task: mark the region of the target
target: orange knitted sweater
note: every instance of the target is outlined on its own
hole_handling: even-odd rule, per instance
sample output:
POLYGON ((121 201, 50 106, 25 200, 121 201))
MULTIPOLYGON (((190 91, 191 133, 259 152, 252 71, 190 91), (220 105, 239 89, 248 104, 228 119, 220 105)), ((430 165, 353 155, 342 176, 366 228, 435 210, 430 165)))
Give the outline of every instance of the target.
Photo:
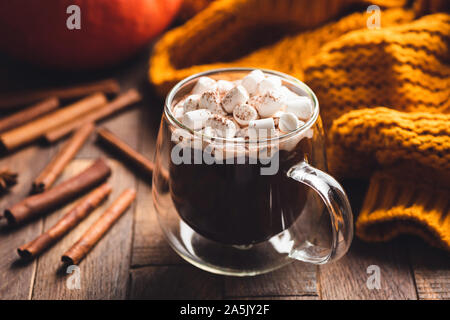
POLYGON ((318 96, 328 140, 328 155, 330 171, 338 177, 370 177, 370 184, 363 206, 356 223, 356 233, 360 238, 370 241, 386 241, 402 233, 418 234, 433 245, 450 249, 450 15, 440 11, 445 1, 417 1, 412 8, 405 8, 405 0, 338 0, 299 1, 279 0, 217 0, 182 26, 166 33, 156 45, 150 60, 149 78, 161 94, 165 94, 179 80, 194 73, 220 67, 242 66, 275 69, 292 75, 306 82, 318 96), (364 11, 370 3, 382 7, 380 15, 381 29, 367 28, 367 21, 372 14, 364 11))

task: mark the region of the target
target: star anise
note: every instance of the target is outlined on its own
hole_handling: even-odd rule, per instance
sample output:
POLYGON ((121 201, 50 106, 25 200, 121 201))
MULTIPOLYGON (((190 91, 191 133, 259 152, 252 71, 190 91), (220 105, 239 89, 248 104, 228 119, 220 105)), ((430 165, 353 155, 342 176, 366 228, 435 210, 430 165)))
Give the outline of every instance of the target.
POLYGON ((0 192, 3 192, 8 190, 9 188, 17 183, 17 180, 18 174, 9 170, 8 168, 0 168, 0 192))

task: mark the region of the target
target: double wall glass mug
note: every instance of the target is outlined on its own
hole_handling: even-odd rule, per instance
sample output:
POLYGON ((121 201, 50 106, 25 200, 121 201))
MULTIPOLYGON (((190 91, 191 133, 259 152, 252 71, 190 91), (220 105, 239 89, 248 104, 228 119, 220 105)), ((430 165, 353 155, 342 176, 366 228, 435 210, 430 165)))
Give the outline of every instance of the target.
POLYGON ((313 107, 312 117, 296 130, 276 137, 259 137, 255 139, 245 139, 210 137, 203 132, 184 126, 172 112, 172 108, 191 92, 198 79, 204 75, 217 80, 234 80, 241 79, 254 69, 247 68, 232 68, 212 70, 186 78, 173 87, 167 97, 157 140, 152 196, 159 223, 171 247, 183 258, 195 266, 213 273, 238 276, 256 275, 274 270, 296 260, 316 264, 324 264, 338 259, 347 252, 353 237, 353 221, 351 209, 345 192, 338 182, 325 172, 327 168, 322 124, 319 115, 319 103, 313 91, 301 81, 282 73, 263 69, 266 74, 280 77, 284 86, 299 95, 310 97, 313 107))

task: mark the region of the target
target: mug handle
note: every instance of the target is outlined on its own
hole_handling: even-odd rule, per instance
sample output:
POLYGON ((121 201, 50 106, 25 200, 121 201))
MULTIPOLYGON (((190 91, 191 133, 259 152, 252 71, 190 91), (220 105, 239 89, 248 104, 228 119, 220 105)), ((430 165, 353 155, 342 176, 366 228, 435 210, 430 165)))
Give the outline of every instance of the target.
POLYGON ((287 176, 310 187, 318 194, 325 204, 331 218, 332 236, 332 241, 330 250, 325 254, 313 244, 308 242, 300 248, 292 248, 289 254, 290 257, 301 261, 317 264, 324 264, 340 258, 348 251, 353 237, 353 217, 350 205, 347 197, 341 185, 332 177, 326 173, 312 166, 305 162, 301 162, 288 170, 287 176))

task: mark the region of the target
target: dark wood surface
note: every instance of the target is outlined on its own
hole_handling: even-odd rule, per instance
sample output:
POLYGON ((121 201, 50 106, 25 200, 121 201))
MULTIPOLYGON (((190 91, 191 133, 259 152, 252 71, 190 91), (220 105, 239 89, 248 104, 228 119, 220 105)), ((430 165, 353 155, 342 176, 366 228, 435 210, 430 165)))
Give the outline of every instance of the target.
MULTIPOLYGON (((104 210, 108 204, 103 205, 60 241, 31 263, 19 262, 16 248, 31 240, 52 225, 65 212, 63 208, 15 230, 0 229, 0 299, 178 299, 182 298, 199 299, 450 299, 450 258, 447 252, 431 248, 418 239, 407 237, 383 244, 368 244, 355 239, 348 254, 338 262, 320 267, 296 262, 274 272, 256 277, 244 278, 227 277, 210 274, 191 266, 175 254, 165 241, 156 219, 151 196, 151 182, 136 174, 113 155, 99 147, 92 136, 65 172, 61 180, 79 171, 100 155, 106 157, 113 168, 113 175, 110 181, 116 186, 111 198, 116 197, 125 187, 135 187, 138 193, 137 200, 80 264, 81 288, 77 290, 69 290, 66 285, 69 275, 61 269, 60 256, 88 227, 104 210), (380 266, 381 288, 369 290, 366 284, 369 275, 366 269, 372 265, 380 266)), ((136 86, 144 95, 144 101, 112 118, 101 123, 146 156, 152 159, 163 103, 153 92, 147 81, 147 51, 113 70, 84 74, 49 73, 31 68, 1 56, 1 67, 4 71, 0 77, 1 91, 7 92, 14 89, 43 87, 55 84, 70 83, 113 77, 119 79, 123 90, 136 86)), ((37 143, 0 157, 0 166, 7 166, 20 173, 19 182, 8 194, 0 196, 0 210, 26 196, 30 190, 31 182, 62 144, 48 146, 37 143)), ((367 185, 364 181, 343 181, 357 216, 367 185)))

